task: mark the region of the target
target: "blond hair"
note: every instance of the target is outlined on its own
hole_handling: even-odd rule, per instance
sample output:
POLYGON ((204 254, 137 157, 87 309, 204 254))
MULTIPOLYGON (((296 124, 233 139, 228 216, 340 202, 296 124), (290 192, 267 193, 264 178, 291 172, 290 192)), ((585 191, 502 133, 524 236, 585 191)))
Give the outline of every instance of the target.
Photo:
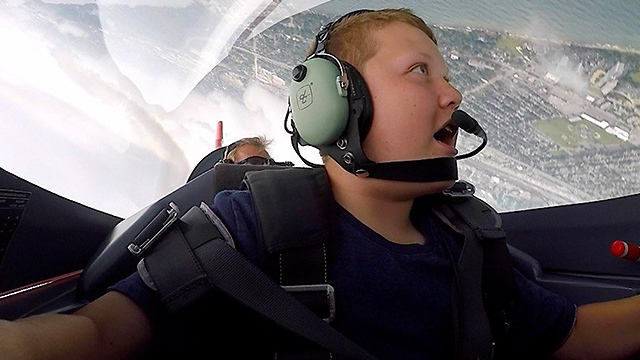
POLYGON ((272 140, 267 140, 265 136, 257 136, 255 137, 251 137, 243 138, 229 145, 229 148, 225 155, 224 160, 230 160, 235 161, 235 156, 237 151, 240 147, 245 145, 249 145, 257 147, 261 151, 265 151, 268 155, 267 147, 271 144, 272 140))
MULTIPOLYGON (((426 24, 423 20, 416 15, 409 9, 402 8, 397 9, 387 9, 364 12, 349 16, 338 21, 331 30, 325 44, 325 48, 327 52, 332 54, 341 60, 347 62, 360 71, 362 71, 364 64, 377 53, 379 46, 374 37, 375 32, 381 29, 391 23, 398 22, 402 22, 417 28, 423 32, 437 45, 437 41, 433 32, 426 24)), ((315 39, 308 54, 309 55, 317 48, 315 39)))

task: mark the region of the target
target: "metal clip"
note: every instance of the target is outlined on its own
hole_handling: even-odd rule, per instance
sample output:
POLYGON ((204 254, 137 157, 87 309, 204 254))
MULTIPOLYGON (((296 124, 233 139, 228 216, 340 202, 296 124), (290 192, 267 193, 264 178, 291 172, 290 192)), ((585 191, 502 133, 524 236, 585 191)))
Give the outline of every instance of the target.
POLYGON ((180 211, 178 207, 175 203, 171 202, 169 204, 169 209, 165 209, 159 212, 151 221, 136 237, 127 247, 130 253, 135 256, 140 257, 146 250, 150 248, 153 244, 179 217, 180 211))
POLYGON ((301 285, 281 286, 284 290, 292 294, 302 292, 322 292, 326 294, 326 298, 328 303, 328 317, 322 319, 326 322, 331 323, 335 318, 335 301, 334 288, 329 284, 311 284, 309 285, 301 285))
POLYGON ((475 186, 468 182, 461 180, 455 183, 452 187, 448 189, 443 191, 443 194, 452 197, 461 197, 472 196, 475 192, 475 186))

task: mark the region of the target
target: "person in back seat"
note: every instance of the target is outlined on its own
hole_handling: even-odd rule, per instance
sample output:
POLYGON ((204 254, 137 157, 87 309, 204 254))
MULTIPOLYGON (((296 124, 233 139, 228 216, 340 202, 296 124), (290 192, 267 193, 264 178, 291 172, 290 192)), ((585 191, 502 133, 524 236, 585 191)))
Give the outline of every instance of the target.
MULTIPOLYGON (((451 257, 459 256, 461 250, 454 230, 433 216, 428 202, 418 201, 427 195, 440 193, 453 185, 454 180, 404 181, 403 176, 423 176, 414 172, 390 174, 401 180, 384 179, 350 166, 359 155, 352 153, 339 157, 325 151, 324 164, 335 199, 335 235, 325 246, 328 259, 327 278, 336 291, 336 319, 331 325, 379 359, 451 359, 454 355, 454 333, 450 298, 454 267, 451 257)), ((449 82, 448 70, 431 29, 419 18, 405 8, 362 12, 344 17, 329 27, 322 50, 315 49, 315 56, 333 57, 351 65, 360 73, 370 95, 371 117, 359 133, 363 155, 377 164, 419 161, 438 158, 451 159, 456 155, 456 127, 451 125, 452 115, 461 104, 462 96, 449 82)), ((131 359, 147 351, 154 336, 154 326, 163 306, 143 270, 115 285, 108 293, 71 315, 47 315, 0 323, 0 357, 12 359, 131 359)), ((503 358, 618 359, 640 353, 640 298, 636 297, 603 303, 585 305, 577 308, 565 298, 543 289, 516 273, 520 297, 514 307, 503 358)), ((235 240, 238 251, 257 265, 261 265, 256 221, 249 191, 220 192, 212 207, 235 240)), ((306 105, 312 93, 301 87, 291 106, 306 105)), ((216 348, 224 346, 211 335, 208 357, 215 358, 216 348)), ((244 339, 247 347, 253 346, 254 339, 244 339)), ((293 79, 303 79, 304 68, 293 79)), ((209 323, 211 330, 225 331, 209 323)), ((354 145, 340 142, 340 148, 354 145)))
POLYGON ((262 165, 273 165, 275 162, 268 153, 267 149, 271 142, 263 136, 258 136, 252 137, 243 138, 227 146, 223 158, 223 162, 228 163, 262 165))
POLYGON ((203 158, 195 167, 192 171, 187 180, 189 182, 210 169, 220 162, 236 164, 269 165, 294 166, 294 164, 289 161, 278 162, 273 159, 268 152, 268 146, 272 143, 263 136, 256 136, 242 138, 224 147, 221 147, 213 151, 203 158))

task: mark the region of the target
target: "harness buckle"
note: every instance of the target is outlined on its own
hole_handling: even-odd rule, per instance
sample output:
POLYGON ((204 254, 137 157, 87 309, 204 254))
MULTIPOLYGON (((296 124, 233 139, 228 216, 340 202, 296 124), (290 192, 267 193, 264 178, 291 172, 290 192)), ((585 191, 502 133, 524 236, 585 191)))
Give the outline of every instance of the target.
POLYGON ((334 288, 329 284, 310 284, 306 285, 298 285, 280 286, 285 290, 308 307, 324 320, 325 322, 330 323, 335 319, 335 301, 334 288))
POLYGON ((178 219, 180 212, 178 207, 175 203, 171 202, 169 204, 169 209, 165 209, 160 211, 134 239, 127 247, 130 253, 139 258, 147 249, 151 247, 156 240, 178 219))
POLYGON ((443 191, 444 195, 452 197, 465 197, 472 196, 475 192, 475 186, 467 181, 460 180, 455 182, 453 186, 448 189, 443 191))

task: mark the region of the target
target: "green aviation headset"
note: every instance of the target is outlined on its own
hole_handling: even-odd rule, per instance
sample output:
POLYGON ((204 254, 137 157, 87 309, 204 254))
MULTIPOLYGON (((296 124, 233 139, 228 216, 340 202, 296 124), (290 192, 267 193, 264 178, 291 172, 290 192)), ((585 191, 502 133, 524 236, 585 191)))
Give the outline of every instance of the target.
POLYGON ((290 94, 292 101, 292 112, 296 122, 297 129, 304 141, 311 145, 316 146, 326 145, 334 142, 345 130, 349 116, 348 89, 349 80, 341 63, 329 54, 322 54, 314 57, 295 67, 290 94))
POLYGON ((292 117, 291 130, 284 126, 292 136, 292 143, 295 151, 307 165, 315 167, 320 166, 309 162, 300 155, 299 145, 310 145, 319 149, 336 160, 350 172, 364 174, 358 165, 364 162, 370 162, 362 152, 360 144, 369 130, 372 116, 371 103, 366 85, 362 77, 354 67, 326 51, 326 44, 334 26, 347 18, 372 10, 358 10, 349 13, 330 23, 323 26, 316 36, 316 47, 312 54, 304 61, 293 69, 289 95, 290 103, 286 118, 292 117))
MULTIPOLYGON (((437 158, 418 160, 377 163, 367 158, 362 149, 362 143, 370 128, 373 114, 372 103, 365 81, 354 67, 326 51, 326 45, 331 32, 336 25, 347 18, 373 11, 371 10, 358 10, 349 13, 322 27, 315 37, 316 42, 315 51, 293 69, 289 93, 289 106, 285 119, 285 130, 291 134, 292 147, 305 164, 312 167, 320 167, 321 165, 311 163, 300 154, 299 146, 313 146, 332 158, 347 171, 358 176, 409 182, 427 182, 457 179, 457 164, 455 158, 437 158)), ((475 120, 462 111, 455 111, 453 119, 454 123, 464 129, 474 126, 484 133, 475 120)), ((457 158, 469 157, 480 151, 486 143, 486 134, 483 144, 471 153, 457 158)))

